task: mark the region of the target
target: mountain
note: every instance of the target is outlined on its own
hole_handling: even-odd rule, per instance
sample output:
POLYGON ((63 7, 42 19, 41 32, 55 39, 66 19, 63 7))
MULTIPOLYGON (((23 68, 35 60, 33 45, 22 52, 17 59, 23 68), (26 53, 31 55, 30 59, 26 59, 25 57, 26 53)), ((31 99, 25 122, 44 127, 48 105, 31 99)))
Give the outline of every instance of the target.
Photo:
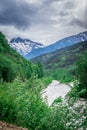
POLYGON ((43 46, 43 44, 31 41, 30 39, 23 39, 19 37, 15 38, 12 38, 9 43, 11 47, 21 54, 22 55, 24 56, 33 50, 38 48, 42 48, 43 46))
POLYGON ((41 48, 35 49, 30 52, 26 55, 25 56, 26 59, 32 59, 41 55, 56 51, 56 50, 68 47, 69 46, 73 45, 80 42, 87 41, 87 31, 81 33, 68 37, 67 37, 63 39, 56 42, 55 43, 43 48, 41 48))
POLYGON ((87 52, 87 41, 83 41, 85 42, 81 42, 65 48, 58 50, 54 52, 48 53, 50 54, 45 54, 41 56, 37 57, 31 60, 34 62, 40 62, 42 63, 45 70, 49 70, 51 73, 51 71, 55 71, 59 68, 67 68, 68 70, 69 66, 72 66, 73 67, 79 58, 79 56, 83 54, 85 52, 87 52))

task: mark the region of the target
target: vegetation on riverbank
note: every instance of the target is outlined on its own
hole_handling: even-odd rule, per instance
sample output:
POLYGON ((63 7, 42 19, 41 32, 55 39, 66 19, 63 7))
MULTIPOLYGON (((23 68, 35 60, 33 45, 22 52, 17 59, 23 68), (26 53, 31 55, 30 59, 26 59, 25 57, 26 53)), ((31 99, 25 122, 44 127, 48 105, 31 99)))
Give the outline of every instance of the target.
MULTIPOLYGON (((55 72, 50 74, 50 78, 48 75, 43 77, 44 73, 43 72, 43 68, 40 63, 35 64, 26 60, 18 54, 18 53, 11 49, 7 43, 7 41, 2 33, 0 33, 0 120, 6 121, 23 127, 27 127, 30 130, 79 130, 77 129, 81 128, 84 130, 86 129, 86 116, 85 116, 87 112, 86 108, 84 104, 81 106, 76 107, 72 107, 75 102, 73 101, 76 97, 80 98, 80 97, 85 99, 86 101, 87 89, 87 81, 86 83, 87 75, 87 54, 86 54, 78 61, 76 75, 78 82, 77 81, 77 86, 72 88, 71 92, 69 94, 69 102, 63 103, 65 102, 61 102, 61 99, 57 100, 56 104, 55 104, 50 107, 48 107, 48 105, 44 103, 40 93, 52 80, 53 79, 60 79, 61 81, 65 81, 69 82, 70 80, 74 78, 70 76, 70 72, 66 70, 67 71, 61 69, 57 71, 58 73, 55 72), (75 122, 78 120, 80 121, 79 122, 75 122), (85 107, 82 110, 81 108, 85 107), (80 118, 83 120, 79 120, 80 118), (80 109, 80 113, 79 112, 80 109)), ((73 67, 71 67, 73 73, 73 67)))

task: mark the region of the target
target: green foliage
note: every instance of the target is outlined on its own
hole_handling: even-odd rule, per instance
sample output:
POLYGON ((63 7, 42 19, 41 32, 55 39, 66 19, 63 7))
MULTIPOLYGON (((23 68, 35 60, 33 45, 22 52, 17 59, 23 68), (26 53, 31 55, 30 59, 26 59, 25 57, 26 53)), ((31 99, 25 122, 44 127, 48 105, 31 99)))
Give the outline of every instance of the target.
MULTIPOLYGON (((16 120, 16 115, 17 117, 16 112, 16 105, 15 107, 13 97, 9 97, 11 96, 7 94, 9 93, 3 91, 3 90, 0 89, 0 121, 1 119, 11 123, 14 123, 16 120), (5 96, 5 94, 6 94, 6 95, 5 96)), ((5 89, 5 91, 6 91, 6 90, 5 89)))
POLYGON ((72 107, 74 103, 78 100, 79 96, 79 87, 77 83, 73 85, 75 86, 73 87, 72 87, 70 92, 68 94, 68 102, 72 107))
POLYGON ((74 78, 69 70, 67 69, 59 68, 61 69, 58 69, 52 73, 52 76, 53 78, 62 82, 69 82, 73 80, 74 78))
MULTIPOLYGON (((79 122, 80 125, 76 124, 75 121, 80 119, 83 116, 76 111, 72 111, 72 109, 68 106, 64 104, 62 104, 63 102, 61 98, 56 99, 51 107, 48 107, 43 101, 41 97, 41 91, 54 79, 60 80, 62 82, 67 82, 72 81, 73 77, 72 75, 74 72, 75 67, 57 69, 52 71, 52 76, 50 70, 49 72, 50 76, 46 75, 43 79, 43 68, 41 64, 41 63, 34 64, 26 60, 13 50, 11 49, 7 43, 7 41, 2 33, 0 33, 0 80, 3 81, 7 81, 5 82, 0 82, 0 120, 2 120, 21 126, 29 128, 29 130, 76 130, 84 125, 84 128, 86 128, 86 121, 84 119, 80 124, 79 122), (11 83, 5 83, 7 82, 13 82, 11 83)), ((82 78, 84 77, 81 72, 82 71, 83 71, 85 76, 87 76, 85 72, 87 67, 86 56, 83 60, 83 64, 82 65, 82 60, 79 62, 77 72, 78 77, 80 84, 80 86, 76 85, 69 94, 71 106, 74 102, 79 96, 84 97, 84 93, 86 95, 87 92, 86 79, 82 78), (84 80, 79 80, 82 79, 84 80)), ((66 61, 66 57, 64 55, 61 60, 61 64, 66 61)), ((55 63, 56 68, 59 67, 55 63)), ((85 114, 86 109, 85 111, 84 109, 84 114, 85 114)))
POLYGON ((67 130, 65 125, 66 123, 66 115, 67 107, 66 107, 61 104, 61 105, 53 107, 51 109, 48 115, 44 121, 45 121, 44 124, 46 125, 45 128, 45 129, 50 130, 67 130))
POLYGON ((0 54, 0 79, 4 80, 2 81, 11 82, 16 76, 16 69, 15 65, 12 61, 8 59, 4 56, 0 54))
POLYGON ((83 97, 87 98, 87 53, 86 53, 82 56, 81 56, 77 64, 77 76, 79 83, 79 93, 80 91, 79 95, 82 97, 83 97))
POLYGON ((62 82, 69 82, 73 80, 76 74, 76 63, 79 58, 79 55, 82 55, 84 51, 85 53, 87 50, 87 41, 85 41, 80 43, 79 43, 69 47, 65 48, 62 49, 55 52, 54 52, 40 56, 40 57, 35 58, 35 61, 34 59, 32 60, 36 62, 40 61, 42 63, 44 71, 44 75, 47 76, 52 76, 53 79, 56 79, 61 81, 62 82))
POLYGON ((47 77, 43 77, 42 79, 45 84, 45 87, 49 85, 52 81, 53 80, 52 76, 45 76, 47 77))
POLYGON ((29 128, 31 130, 46 130, 44 129, 51 130, 57 130, 55 129, 64 130, 62 129, 66 130, 64 124, 65 120, 65 113, 62 107, 58 107, 57 109, 52 109, 47 106, 42 100, 40 93, 40 92, 45 86, 44 81, 43 81, 40 79, 36 79, 30 80, 27 82, 22 82, 21 80, 17 79, 16 78, 15 82, 11 83, 4 83, 0 84, 0 120, 5 120, 5 121, 13 123, 17 125, 29 128), (31 86, 33 87, 30 87, 31 86))
POLYGON ((42 65, 39 61, 37 64, 38 68, 38 78, 42 78, 43 76, 43 70, 42 65))
POLYGON ((52 102, 53 105, 58 103, 62 103, 63 101, 61 97, 57 97, 59 98, 55 99, 53 103, 52 102))
POLYGON ((72 88, 68 95, 69 97, 69 104, 72 105, 80 98, 87 98, 87 53, 83 54, 85 55, 80 56, 80 57, 77 63, 76 72, 77 81, 76 82, 74 85, 74 87, 72 87, 72 88))
POLYGON ((4 35, 0 32, 0 52, 9 52, 10 50, 8 43, 7 45, 7 40, 6 40, 4 35))
POLYGON ((79 96, 82 97, 87 98, 87 90, 86 89, 82 89, 79 93, 79 96))
POLYGON ((40 63, 36 64, 34 64, 28 61, 21 56, 14 50, 11 48, 10 47, 6 40, 4 35, 1 32, 0 34, 0 80, 7 81, 5 82, 10 82, 14 80, 15 78, 15 77, 19 76, 22 81, 23 79, 23 81, 32 77, 32 76, 34 77, 35 76, 39 78, 42 78, 43 74, 43 72, 42 65, 40 63))
POLYGON ((46 84, 45 83, 46 79, 45 78, 41 79, 34 78, 30 78, 28 81, 24 82, 18 79, 14 79, 16 80, 12 83, 3 83, 5 82, 0 83, 0 120, 2 120, 18 125, 23 127, 27 127, 30 130, 74 130, 72 129, 76 130, 79 128, 84 126, 85 129, 86 127, 86 123, 84 117, 84 116, 86 112, 86 107, 83 112, 82 110, 83 113, 79 114, 79 107, 77 112, 76 107, 75 110, 74 110, 67 105, 62 102, 61 98, 58 98, 56 102, 50 107, 47 106, 43 101, 40 94, 41 90, 45 87, 46 84), (77 124, 76 123, 77 119, 80 122, 79 125, 77 124), (82 122, 80 121, 81 117, 83 118, 82 122))
POLYGON ((41 84, 40 80, 36 79, 35 78, 33 85, 31 89, 30 86, 29 82, 31 82, 32 81, 26 82, 26 83, 19 80, 16 80, 14 83, 8 84, 5 83, 0 85, 0 120, 3 120, 20 125, 24 127, 27 127, 32 130, 37 129, 41 129, 42 125, 41 127, 42 120, 47 113, 48 113, 49 109, 47 105, 43 103, 41 98, 39 90, 42 84, 41 84), (40 87, 35 87, 36 85, 36 83, 38 83, 37 86, 39 86, 40 87))

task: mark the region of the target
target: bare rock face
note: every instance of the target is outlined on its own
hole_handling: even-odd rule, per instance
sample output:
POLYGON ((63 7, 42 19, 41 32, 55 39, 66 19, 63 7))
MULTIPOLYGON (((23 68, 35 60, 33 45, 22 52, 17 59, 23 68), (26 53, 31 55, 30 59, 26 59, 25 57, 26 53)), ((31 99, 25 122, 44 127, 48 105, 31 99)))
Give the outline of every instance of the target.
POLYGON ((0 130, 29 130, 27 128, 23 128, 15 126, 16 125, 9 124, 5 122, 0 121, 0 130))

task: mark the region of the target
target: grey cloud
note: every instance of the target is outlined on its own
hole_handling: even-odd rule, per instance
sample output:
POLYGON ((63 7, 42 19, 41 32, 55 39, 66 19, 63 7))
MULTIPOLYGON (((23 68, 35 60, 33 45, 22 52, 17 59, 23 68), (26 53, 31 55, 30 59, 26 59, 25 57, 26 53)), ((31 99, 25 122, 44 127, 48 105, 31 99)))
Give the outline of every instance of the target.
POLYGON ((79 9, 79 13, 76 18, 75 16, 71 18, 70 24, 73 25, 79 26, 85 28, 83 29, 87 29, 87 3, 85 3, 85 6, 83 12, 79 9))
POLYGON ((32 24, 34 21, 34 24, 41 24, 45 26, 43 27, 48 26, 50 26, 56 24, 56 22, 60 22, 58 23, 62 25, 60 26, 67 26, 71 25, 69 26, 75 25, 80 26, 85 28, 86 26, 87 28, 87 21, 86 12, 87 12, 86 10, 87 8, 83 7, 85 8, 85 11, 82 12, 82 16, 81 14, 79 19, 74 16, 79 15, 78 13, 79 11, 80 13, 80 7, 78 11, 78 12, 74 12, 74 10, 78 7, 78 3, 77 0, 72 0, 74 1, 70 0, 42 0, 42 5, 37 12, 33 18, 32 16, 32 24), (51 17, 52 17, 56 18, 54 17, 58 16, 58 18, 54 20, 51 19, 51 17), (52 6, 53 5, 55 6, 52 6))
POLYGON ((70 24, 73 25, 79 26, 87 29, 87 18, 83 20, 82 20, 78 18, 74 18, 71 22, 70 20, 70 24))
POLYGON ((9 28, 11 27, 15 27, 14 32, 15 30, 19 31, 24 34, 23 30, 25 29, 27 32, 29 36, 29 33, 32 37, 36 37, 41 40, 40 38, 39 37, 43 38, 42 40, 45 40, 43 39, 50 41, 61 36, 61 37, 69 33, 68 32, 70 29, 69 36, 71 31, 73 35, 73 33, 76 32, 78 32, 78 30, 82 29, 87 29, 87 18, 86 14, 87 10, 87 6, 86 8, 78 3, 79 1, 81 4, 85 1, 87 2, 87 0, 83 0, 84 1, 78 0, 0 0, 0 26, 2 26, 3 25, 6 29, 5 25, 8 26, 9 30, 13 28, 9 28), (47 35, 51 36, 50 37, 49 36, 47 40, 47 35), (82 10, 80 11, 80 7, 81 7, 82 10), (86 9, 82 9, 82 8, 84 8, 86 9), (41 33, 42 31, 42 35, 41 33), (20 29, 22 30, 19 30, 20 29))
POLYGON ((83 17, 84 21, 82 21, 82 18, 78 19, 76 19, 73 15, 73 20, 71 17, 72 17, 72 14, 69 13, 70 9, 72 11, 76 5, 75 0, 73 2, 70 0, 46 0, 38 1, 36 2, 41 2, 41 5, 37 4, 37 5, 28 3, 23 0, 24 1, 18 0, 1 0, 0 3, 0 24, 3 25, 11 25, 16 27, 19 28, 25 29, 33 24, 47 25, 51 26, 49 25, 55 24, 56 21, 60 21, 62 25, 62 19, 64 21, 65 18, 62 17, 66 17, 67 21, 67 24, 79 24, 77 25, 87 27, 87 21, 86 16, 83 17), (59 16, 59 19, 54 21, 55 20, 51 20, 51 15, 52 17, 59 16), (52 6, 55 2, 55 6, 54 7, 52 6), (69 19, 69 18, 71 18, 71 22, 69 19))
POLYGON ((51 23, 49 21, 49 14, 47 13, 50 10, 49 7, 50 4, 56 1, 57 0, 52 1, 54 0, 44 0, 40 1, 43 3, 41 5, 37 4, 38 5, 33 4, 29 4, 29 3, 24 1, 24 0, 23 1, 19 0, 1 0, 0 3, 0 25, 11 25, 17 27, 19 29, 28 29, 26 28, 32 25, 30 24, 44 24, 49 23, 47 24, 51 23), (49 10, 46 13, 45 8, 45 7, 49 8, 47 9, 49 10))
POLYGON ((0 3, 1 10, 0 11, 0 24, 3 25, 11 25, 15 26, 19 28, 25 28, 30 25, 32 15, 38 10, 34 10, 36 9, 34 8, 25 2, 20 2, 22 1, 18 2, 17 0, 14 1, 10 0, 1 0, 0 3))
POLYGON ((1 0, 0 5, 1 10, 0 11, 0 24, 5 25, 12 25, 18 28, 26 28, 32 24, 43 24, 41 25, 47 24, 45 25, 50 24, 48 25, 53 24, 51 20, 50 21, 50 17, 51 15, 55 16, 53 15, 58 15, 62 16, 67 15, 67 12, 63 11, 58 12, 58 10, 53 9, 51 6, 53 3, 61 1, 59 0, 44 0, 40 1, 43 3, 39 6, 34 5, 36 4, 31 4, 27 3, 24 1, 18 0, 20 1, 16 0, 1 0))

